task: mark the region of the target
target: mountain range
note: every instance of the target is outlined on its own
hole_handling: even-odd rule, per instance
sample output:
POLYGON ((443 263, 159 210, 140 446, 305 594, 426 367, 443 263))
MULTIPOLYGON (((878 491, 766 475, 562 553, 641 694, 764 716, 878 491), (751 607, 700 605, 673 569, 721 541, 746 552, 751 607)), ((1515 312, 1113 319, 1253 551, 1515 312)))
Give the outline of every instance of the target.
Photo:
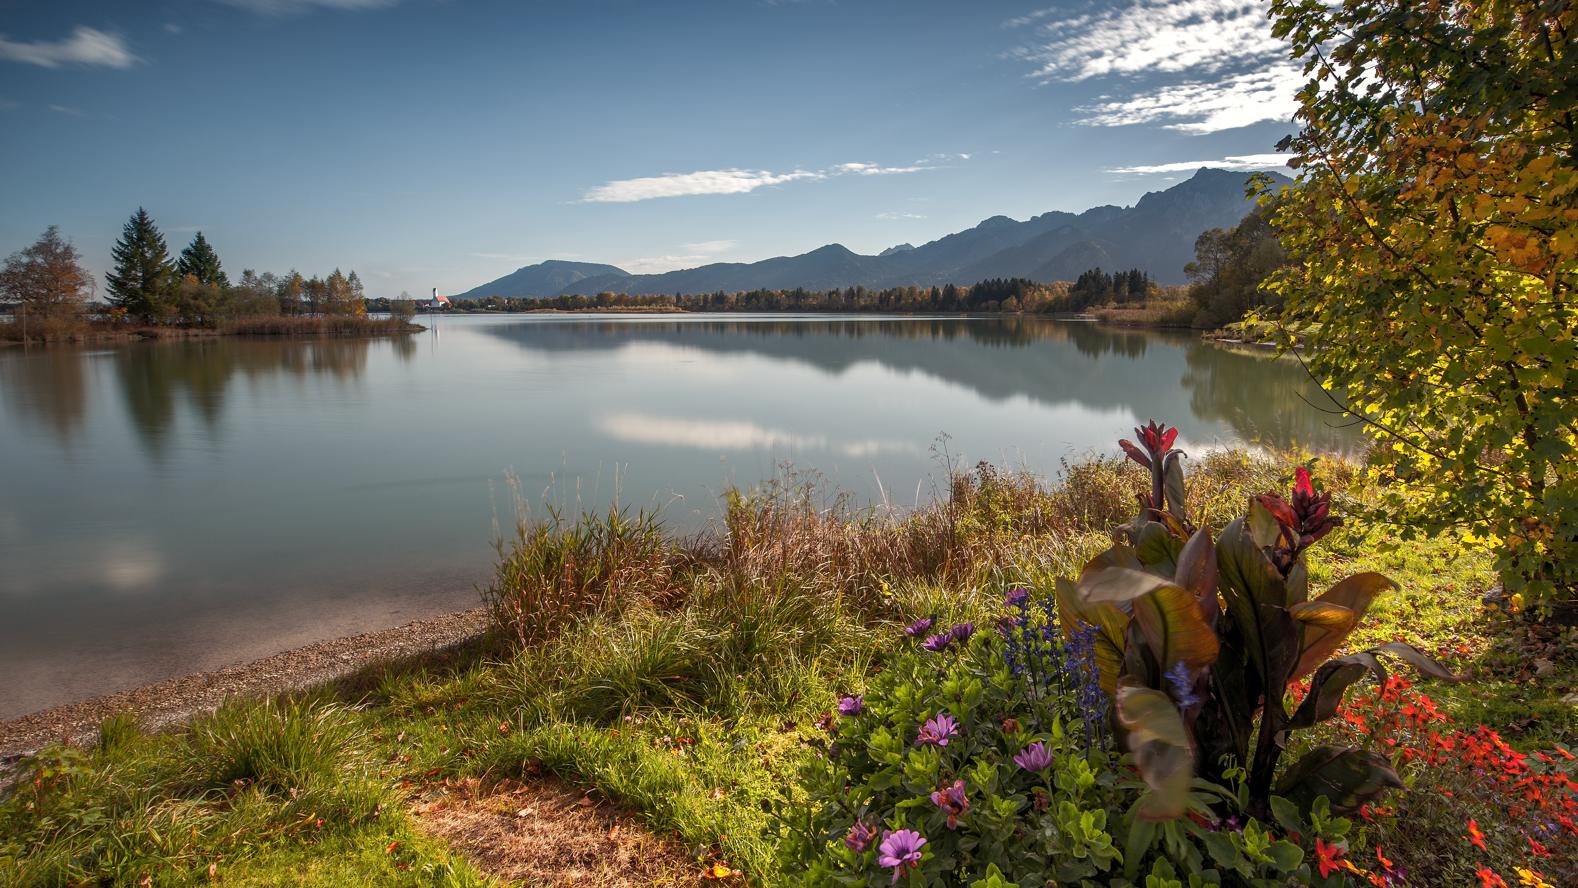
MULTIPOLYGON (((657 274, 631 274, 612 265, 551 260, 524 268, 451 298, 534 297, 611 292, 634 294, 679 294, 801 288, 819 290, 860 285, 868 287, 966 285, 992 278, 1020 277, 1040 281, 1072 280, 1090 268, 1146 270, 1160 284, 1184 283, 1184 265, 1194 258, 1194 241, 1205 229, 1234 227, 1253 206, 1244 193, 1248 174, 1203 167, 1187 180, 1165 190, 1145 194, 1132 207, 1099 206, 1077 214, 1053 210, 1021 222, 1004 216, 990 217, 972 228, 917 246, 902 243, 873 256, 856 253, 837 243, 802 254, 747 263, 718 263, 657 274)), ((1292 180, 1272 172, 1272 181, 1280 187, 1292 180)))

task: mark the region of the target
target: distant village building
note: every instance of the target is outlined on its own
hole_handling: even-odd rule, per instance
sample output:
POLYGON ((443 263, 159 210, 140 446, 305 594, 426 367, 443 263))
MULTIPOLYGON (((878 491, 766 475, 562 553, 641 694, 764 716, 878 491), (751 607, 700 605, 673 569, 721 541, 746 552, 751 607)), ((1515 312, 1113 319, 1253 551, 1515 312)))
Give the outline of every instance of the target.
POLYGON ((450 306, 450 301, 447 297, 437 294, 435 287, 432 292, 432 298, 425 300, 416 300, 415 303, 418 310, 425 311, 440 311, 447 310, 450 306))

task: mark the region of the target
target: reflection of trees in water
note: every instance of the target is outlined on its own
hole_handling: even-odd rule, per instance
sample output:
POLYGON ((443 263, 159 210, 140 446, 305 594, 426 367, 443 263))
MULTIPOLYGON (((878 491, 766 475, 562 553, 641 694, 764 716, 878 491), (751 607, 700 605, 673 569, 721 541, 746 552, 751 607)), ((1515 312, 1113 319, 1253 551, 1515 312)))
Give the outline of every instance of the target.
POLYGON ((6 399, 18 415, 29 418, 48 430, 64 446, 69 446, 87 417, 87 357, 75 348, 51 347, 34 353, 13 354, 0 361, 0 385, 6 392, 6 399))
POLYGON ((1181 380, 1190 395, 1190 408, 1197 417, 1224 422, 1231 426, 1237 436, 1250 443, 1281 448, 1297 445, 1316 451, 1354 452, 1362 445, 1362 434, 1339 416, 1329 414, 1316 407, 1328 402, 1297 361, 1247 354, 1201 342, 1187 350, 1188 371, 1181 380))
POLYGON ((212 436, 219 433, 230 380, 238 373, 253 383, 281 375, 298 377, 325 376, 341 381, 355 380, 365 371, 370 341, 363 339, 322 339, 310 341, 212 339, 139 345, 118 349, 114 355, 117 377, 125 404, 144 447, 154 456, 161 456, 174 421, 178 399, 184 398, 212 436))
POLYGON ((1246 441, 1284 448, 1302 443, 1315 449, 1351 449, 1356 436, 1349 430, 1330 428, 1322 415, 1297 397, 1302 373, 1297 366, 1258 355, 1230 352, 1186 334, 1100 327, 1094 324, 1025 317, 983 319, 958 317, 868 320, 846 319, 617 319, 532 321, 489 325, 477 329, 527 349, 548 353, 613 350, 630 345, 656 343, 723 354, 748 354, 811 366, 835 375, 866 361, 900 373, 921 372, 966 388, 992 401, 1022 396, 1049 406, 1074 405, 1104 412, 1122 411, 1142 420, 1154 418, 1177 424, 1187 439, 1203 443, 1221 435, 1224 425, 1246 441))

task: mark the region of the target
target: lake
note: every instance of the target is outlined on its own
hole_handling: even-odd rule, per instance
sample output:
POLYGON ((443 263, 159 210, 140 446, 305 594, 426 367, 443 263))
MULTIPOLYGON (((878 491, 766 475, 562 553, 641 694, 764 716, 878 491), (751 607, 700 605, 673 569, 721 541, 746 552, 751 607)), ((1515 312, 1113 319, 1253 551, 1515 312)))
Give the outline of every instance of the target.
POLYGON ((1190 337, 1029 318, 905 318, 706 315, 549 315, 422 318, 429 331, 396 340, 277 340, 224 338, 0 353, 0 718, 274 653, 289 647, 475 606, 492 564, 495 527, 514 524, 511 473, 528 502, 601 509, 613 502, 659 509, 673 527, 697 529, 718 516, 717 496, 730 484, 750 486, 792 464, 868 501, 907 506, 926 500, 941 475, 939 444, 963 467, 988 459, 1055 475, 1061 460, 1114 449, 1114 440, 1150 417, 1177 424, 1186 451, 1236 444, 1352 450, 1357 434, 1308 404, 1314 391, 1297 364, 1221 348, 1190 337))

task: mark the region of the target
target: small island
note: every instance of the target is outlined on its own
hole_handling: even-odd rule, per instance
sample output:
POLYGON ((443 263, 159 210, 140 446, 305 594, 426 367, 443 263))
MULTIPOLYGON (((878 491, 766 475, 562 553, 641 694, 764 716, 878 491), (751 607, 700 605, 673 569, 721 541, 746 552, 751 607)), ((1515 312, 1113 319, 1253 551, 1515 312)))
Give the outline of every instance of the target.
POLYGON ((20 344, 230 336, 380 336, 406 334, 426 329, 411 322, 417 307, 410 299, 389 301, 386 317, 369 317, 363 285, 354 270, 347 274, 337 268, 325 277, 306 277, 294 270, 283 275, 246 269, 238 282, 231 282, 216 251, 200 230, 177 258, 171 259, 163 236, 146 210, 140 208, 126 224, 112 252, 114 266, 107 276, 108 300, 96 302, 97 285, 74 246, 53 224, 30 246, 8 257, 0 271, 0 307, 13 315, 7 323, 0 323, 0 343, 20 344))

